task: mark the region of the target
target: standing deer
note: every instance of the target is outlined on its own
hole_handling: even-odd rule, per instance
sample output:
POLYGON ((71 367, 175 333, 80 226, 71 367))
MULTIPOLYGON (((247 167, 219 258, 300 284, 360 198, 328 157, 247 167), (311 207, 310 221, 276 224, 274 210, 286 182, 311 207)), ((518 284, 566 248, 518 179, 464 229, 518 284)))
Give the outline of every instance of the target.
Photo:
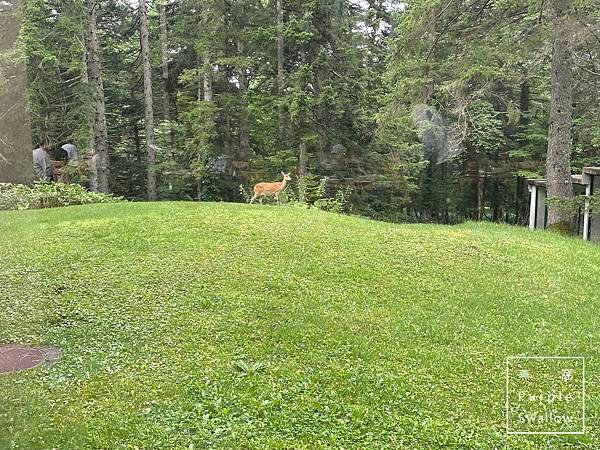
POLYGON ((264 197, 268 195, 274 196, 279 205, 280 203, 279 194, 286 188, 287 181, 291 181, 291 173, 287 173, 281 172, 283 176, 283 180, 280 182, 264 183, 259 183, 254 186, 254 195, 250 201, 251 204, 257 197, 261 196, 260 201, 261 205, 264 197))

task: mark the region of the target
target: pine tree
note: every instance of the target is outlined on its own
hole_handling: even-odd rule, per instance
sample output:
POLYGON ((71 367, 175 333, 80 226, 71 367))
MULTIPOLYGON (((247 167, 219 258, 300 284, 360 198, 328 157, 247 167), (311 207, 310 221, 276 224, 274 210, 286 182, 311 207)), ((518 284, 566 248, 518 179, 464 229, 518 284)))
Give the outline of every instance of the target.
POLYGON ((91 136, 90 142, 91 146, 91 163, 90 190, 101 192, 109 192, 109 165, 107 128, 105 112, 105 104, 103 80, 99 53, 96 18, 96 12, 98 5, 97 0, 86 0, 86 41, 87 78, 93 93, 93 98, 91 136))
POLYGON ((140 40, 143 71, 144 97, 145 123, 146 138, 147 158, 147 196, 149 201, 157 200, 156 167, 156 150, 154 126, 154 117, 150 55, 150 48, 148 32, 148 25, 147 6, 145 0, 140 0, 138 9, 140 22, 140 40))
MULTIPOLYGON (((553 46, 550 93, 551 95, 550 108, 548 150, 546 163, 547 193, 549 199, 570 199, 573 195, 570 165, 571 152, 572 102, 572 67, 573 63, 570 36, 569 11, 572 6, 572 0, 553 0, 552 4, 553 24, 553 46)), ((570 210, 563 205, 550 203, 548 209, 548 226, 569 232, 570 210)))

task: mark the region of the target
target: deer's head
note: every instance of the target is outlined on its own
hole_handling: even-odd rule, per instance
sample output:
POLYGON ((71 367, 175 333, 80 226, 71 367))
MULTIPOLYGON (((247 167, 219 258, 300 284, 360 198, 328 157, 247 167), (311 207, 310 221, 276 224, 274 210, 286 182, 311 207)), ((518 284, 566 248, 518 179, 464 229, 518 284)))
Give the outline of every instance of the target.
POLYGON ((287 174, 283 172, 280 173, 283 175, 283 181, 291 181, 291 173, 287 173, 287 174))

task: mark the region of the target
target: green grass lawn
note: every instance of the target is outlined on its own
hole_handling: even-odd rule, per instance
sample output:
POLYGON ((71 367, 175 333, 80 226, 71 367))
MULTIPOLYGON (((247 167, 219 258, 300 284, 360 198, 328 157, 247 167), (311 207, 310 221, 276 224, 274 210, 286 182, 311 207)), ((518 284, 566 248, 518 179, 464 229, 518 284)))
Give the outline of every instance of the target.
POLYGON ((485 223, 458 226, 394 225, 300 208, 233 204, 163 203, 153 204, 131 203, 0 213, 0 344, 18 342, 59 345, 64 355, 54 365, 0 378, 0 449, 68 449, 309 448, 490 449, 600 448, 598 358, 600 354, 600 247, 542 232, 485 223), (587 374, 587 433, 583 437, 505 437, 505 359, 515 355, 585 355, 587 374))

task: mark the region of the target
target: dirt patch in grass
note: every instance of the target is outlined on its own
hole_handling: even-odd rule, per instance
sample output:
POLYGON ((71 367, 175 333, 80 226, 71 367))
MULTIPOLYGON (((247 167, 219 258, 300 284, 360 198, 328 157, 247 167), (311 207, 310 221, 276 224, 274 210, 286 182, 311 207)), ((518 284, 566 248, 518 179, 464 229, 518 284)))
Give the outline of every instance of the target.
POLYGON ((59 349, 55 347, 35 347, 19 344, 9 344, 0 347, 0 374, 9 374, 33 368, 41 364, 54 361, 58 359, 60 355, 59 349))

